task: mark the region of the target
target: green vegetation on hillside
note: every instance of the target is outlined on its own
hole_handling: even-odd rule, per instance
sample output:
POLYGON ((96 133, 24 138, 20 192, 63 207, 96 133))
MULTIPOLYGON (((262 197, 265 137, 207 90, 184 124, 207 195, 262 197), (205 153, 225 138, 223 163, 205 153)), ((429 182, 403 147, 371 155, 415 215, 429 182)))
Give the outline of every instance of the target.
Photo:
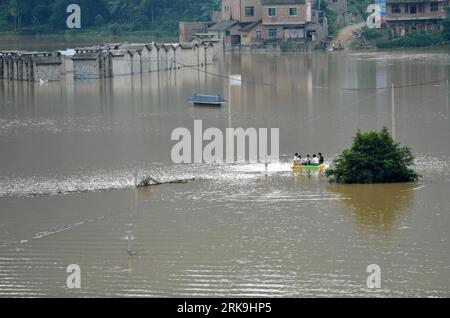
POLYGON ((331 167, 326 173, 332 182, 354 184, 390 183, 405 182, 416 182, 420 176, 411 168, 414 163, 414 158, 409 147, 402 147, 394 141, 386 127, 379 132, 375 131, 363 133, 358 131, 355 137, 351 148, 347 149, 332 162, 331 167))
MULTIPOLYGON (((313 0, 313 9, 320 10, 324 11, 326 15, 328 24, 328 32, 330 36, 334 36, 338 34, 339 29, 343 27, 342 25, 337 25, 337 17, 336 13, 328 8, 328 4, 327 0, 313 0)), ((373 3, 373 0, 348 0, 348 10, 351 14, 353 22, 359 22, 364 21, 367 17, 366 9, 369 3, 373 3)))
POLYGON ((366 27, 361 30, 361 32, 362 36, 368 40, 376 40, 390 35, 391 32, 387 29, 383 28, 384 29, 375 29, 377 28, 371 29, 367 27, 366 27))
POLYGON ((67 16, 66 9, 69 4, 75 3, 80 5, 82 26, 81 32, 98 31, 113 34, 150 30, 164 34, 176 34, 178 29, 178 21, 208 21, 212 11, 220 9, 220 0, 94 0, 0 0, 0 32, 12 32, 20 34, 61 33, 67 31, 66 22, 67 16))
POLYGON ((328 35, 333 36, 337 33, 338 29, 338 25, 337 27, 336 22, 337 16, 336 18, 336 13, 328 9, 328 2, 325 0, 314 0, 313 5, 313 9, 318 10, 324 11, 327 19, 328 27, 328 35))
POLYGON ((348 10, 352 15, 356 21, 360 22, 365 20, 367 18, 368 14, 366 13, 367 7, 370 3, 374 3, 374 1, 372 0, 348 0, 348 10))
POLYGON ((437 32, 423 31, 409 31, 406 35, 392 38, 392 39, 385 41, 378 42, 376 45, 379 48, 395 48, 402 47, 409 48, 434 46, 443 44, 447 44, 447 41, 443 38, 442 33, 437 32))

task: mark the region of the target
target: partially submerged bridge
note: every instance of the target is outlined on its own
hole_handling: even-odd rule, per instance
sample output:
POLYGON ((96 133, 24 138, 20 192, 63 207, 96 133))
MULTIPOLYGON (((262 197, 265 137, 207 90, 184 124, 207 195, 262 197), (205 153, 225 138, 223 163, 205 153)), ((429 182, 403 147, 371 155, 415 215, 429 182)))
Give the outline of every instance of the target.
POLYGON ((203 66, 212 63, 217 57, 217 50, 212 42, 196 42, 160 44, 152 42, 147 44, 141 43, 108 44, 100 46, 75 48, 70 55, 54 52, 0 51, 0 79, 35 82, 36 81, 60 81, 64 75, 73 73, 74 79, 98 79, 124 75, 138 74, 171 70, 183 67, 203 66))

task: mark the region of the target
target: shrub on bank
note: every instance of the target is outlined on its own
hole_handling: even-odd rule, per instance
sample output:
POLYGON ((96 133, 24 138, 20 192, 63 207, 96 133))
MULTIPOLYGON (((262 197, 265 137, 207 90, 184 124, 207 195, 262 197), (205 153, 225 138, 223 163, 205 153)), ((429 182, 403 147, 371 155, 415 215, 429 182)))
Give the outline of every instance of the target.
POLYGON ((443 38, 442 34, 438 32, 420 31, 409 31, 405 36, 396 37, 391 40, 387 41, 383 41, 376 44, 377 48, 384 48, 407 47, 424 47, 442 44, 446 43, 444 38, 443 38))
POLYGON ((375 131, 363 133, 359 130, 354 138, 352 147, 346 150, 333 161, 330 168, 326 173, 331 182, 353 184, 389 183, 406 182, 418 182, 419 176, 411 167, 414 162, 414 158, 409 147, 402 147, 394 141, 386 127, 379 132, 375 131))
POLYGON ((390 35, 390 31, 387 29, 375 29, 377 28, 371 29, 367 27, 366 27, 361 30, 361 35, 368 40, 376 40, 385 37, 389 37, 390 35))

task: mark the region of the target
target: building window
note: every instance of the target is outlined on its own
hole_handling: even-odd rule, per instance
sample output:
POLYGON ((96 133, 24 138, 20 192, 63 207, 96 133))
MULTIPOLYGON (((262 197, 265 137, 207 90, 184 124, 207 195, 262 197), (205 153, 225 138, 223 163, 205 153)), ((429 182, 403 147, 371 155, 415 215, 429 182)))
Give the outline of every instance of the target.
POLYGON ((424 4, 423 3, 419 3, 418 6, 418 12, 423 13, 425 11, 424 8, 424 4))
POLYGON ((275 17, 276 15, 276 9, 274 8, 268 8, 268 15, 271 17, 275 17))
POLYGON ((391 12, 394 14, 399 13, 401 13, 401 9, 399 4, 392 4, 391 12))
POLYGON ((289 8, 289 15, 292 16, 297 16, 297 14, 298 12, 296 7, 292 7, 294 8, 289 8))
POLYGON ((417 8, 416 4, 411 4, 409 8, 410 10, 410 14, 416 14, 417 12, 417 8))
POLYGON ((261 31, 256 31, 256 39, 260 40, 262 37, 261 31))
POLYGON ((248 17, 253 17, 254 15, 254 7, 252 6, 250 7, 245 7, 245 15, 248 17))
POLYGON ((270 28, 268 32, 269 33, 269 37, 272 38, 277 38, 277 29, 275 28, 270 28))
POLYGON ((439 10, 438 3, 430 3, 430 11, 433 12, 437 12, 439 10))
POLYGON ((226 31, 225 34, 226 36, 230 36, 231 35, 231 31, 226 31))

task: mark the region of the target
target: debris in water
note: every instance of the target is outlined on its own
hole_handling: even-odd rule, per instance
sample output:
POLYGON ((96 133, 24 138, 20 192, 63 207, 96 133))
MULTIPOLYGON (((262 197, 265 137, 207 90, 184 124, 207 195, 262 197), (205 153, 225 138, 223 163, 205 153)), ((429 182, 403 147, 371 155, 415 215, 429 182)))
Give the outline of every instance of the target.
POLYGON ((139 184, 137 186, 138 188, 147 187, 155 185, 168 184, 181 184, 190 182, 195 181, 195 178, 185 179, 180 179, 169 181, 164 182, 156 180, 156 179, 150 176, 146 176, 148 177, 143 178, 139 184))

